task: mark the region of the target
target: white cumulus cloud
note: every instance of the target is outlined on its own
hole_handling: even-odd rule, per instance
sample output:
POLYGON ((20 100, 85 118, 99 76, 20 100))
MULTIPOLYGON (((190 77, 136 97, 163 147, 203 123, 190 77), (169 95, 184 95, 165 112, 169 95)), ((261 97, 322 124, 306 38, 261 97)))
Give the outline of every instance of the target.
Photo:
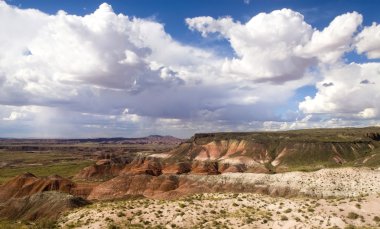
POLYGON ((302 111, 306 113, 322 113, 340 116, 356 116, 364 118, 373 118, 378 117, 378 110, 380 110, 380 83, 380 63, 372 63, 360 64, 352 63, 348 65, 336 66, 331 68, 323 72, 324 77, 322 82, 317 83, 318 93, 313 97, 307 97, 299 106, 302 111), (332 82, 334 85, 327 87, 323 85, 327 82, 332 82), (372 82, 370 83, 362 83, 364 82, 372 82))
POLYGON ((368 58, 374 59, 376 58, 380 58, 380 25, 374 22, 371 26, 367 27, 366 27, 357 35, 356 40, 356 47, 357 51, 361 54, 364 53, 366 54, 368 58))
POLYGON ((343 54, 351 49, 351 46, 355 33, 362 22, 362 16, 356 12, 348 13, 336 17, 326 28, 321 31, 315 30, 312 35, 311 40, 305 45, 297 50, 301 55, 308 56, 317 56, 322 62, 326 63, 333 63, 337 61, 341 58, 343 54))
POLYGON ((304 17, 300 13, 288 9, 276 10, 270 13, 261 13, 253 17, 246 23, 235 22, 232 18, 226 18, 214 19, 210 17, 199 17, 185 19, 190 29, 200 31, 204 37, 211 33, 218 33, 229 41, 237 57, 225 61, 222 68, 224 73, 234 78, 242 80, 246 79, 253 80, 257 82, 273 82, 282 83, 291 80, 302 78, 307 68, 314 63, 313 58, 299 56, 295 51, 297 46, 304 45, 309 41, 313 31, 312 27, 304 21, 304 17))
POLYGON ((165 30, 164 24, 150 19, 137 18, 115 13, 111 5, 103 3, 94 12, 79 16, 60 11, 55 14, 48 14, 32 9, 20 9, 0 0, 0 136, 63 137, 75 133, 81 137, 104 136, 136 136, 154 133, 173 134, 184 137, 198 131, 245 130, 278 126, 285 128, 305 127, 311 122, 318 123, 318 114, 330 114, 334 121, 348 117, 360 120, 377 120, 380 108, 378 103, 379 63, 347 64, 343 61, 344 54, 355 49, 371 58, 378 58, 377 23, 358 32, 363 16, 354 12, 337 16, 325 29, 317 30, 306 22, 302 14, 288 9, 256 14, 246 24, 227 17, 217 19, 206 16, 185 19, 189 29, 199 32, 205 38, 216 35, 218 39, 226 39, 234 52, 233 57, 226 57, 213 50, 184 44, 174 39, 165 30), (299 111, 284 111, 300 87, 314 85, 318 88, 317 94, 306 98, 299 106, 299 111))

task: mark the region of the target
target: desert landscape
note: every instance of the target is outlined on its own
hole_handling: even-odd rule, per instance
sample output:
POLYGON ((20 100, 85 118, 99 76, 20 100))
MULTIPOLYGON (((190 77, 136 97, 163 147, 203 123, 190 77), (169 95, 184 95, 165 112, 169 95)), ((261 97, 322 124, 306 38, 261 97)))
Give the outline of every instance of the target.
POLYGON ((119 139, 34 140, 8 139, 1 140, 0 155, 3 159, 0 171, 0 214, 2 227, 13 228, 241 228, 380 228, 380 127, 363 128, 317 129, 276 132, 256 132, 195 134, 191 139, 179 139, 168 136, 151 136, 143 138, 119 139))
POLYGON ((374 0, 109 0, 60 1, 43 0, 0 0, 0 229, 252 229, 380 229, 380 3, 374 0))

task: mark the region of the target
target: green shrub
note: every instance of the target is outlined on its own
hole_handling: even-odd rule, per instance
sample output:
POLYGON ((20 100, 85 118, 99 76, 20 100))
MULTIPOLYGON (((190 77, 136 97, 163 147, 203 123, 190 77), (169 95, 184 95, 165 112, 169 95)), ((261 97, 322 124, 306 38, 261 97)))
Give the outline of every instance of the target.
POLYGON ((349 212, 347 216, 347 218, 352 219, 358 219, 359 217, 359 215, 358 214, 353 212, 349 212))
POLYGON ((124 212, 118 212, 117 215, 119 217, 121 217, 126 216, 124 212))
POLYGON ((112 223, 113 224, 109 224, 108 227, 108 229, 120 229, 122 228, 118 226, 112 223))
POLYGON ((289 208, 284 211, 285 213, 289 213, 293 210, 289 208))

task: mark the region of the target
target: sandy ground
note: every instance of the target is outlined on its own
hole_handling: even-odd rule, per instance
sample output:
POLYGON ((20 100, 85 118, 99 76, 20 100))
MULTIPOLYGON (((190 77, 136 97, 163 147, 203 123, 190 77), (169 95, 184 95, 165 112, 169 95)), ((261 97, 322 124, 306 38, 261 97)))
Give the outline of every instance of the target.
POLYGON ((306 198, 277 198, 256 194, 220 194, 201 194, 174 201, 152 200, 146 199, 97 203, 87 207, 73 211, 60 218, 60 225, 65 228, 195 228, 322 228, 361 228, 365 227, 380 228, 380 195, 375 195, 347 198, 330 198, 326 199, 306 198))
POLYGON ((323 169, 313 172, 293 172, 274 174, 237 173, 228 173, 216 176, 204 176, 200 177, 196 175, 188 175, 188 178, 213 184, 221 183, 228 184, 242 184, 260 186, 266 186, 276 188, 290 188, 300 195, 302 195, 322 198, 333 197, 352 197, 364 195, 370 195, 380 193, 380 169, 358 168, 337 168, 335 169, 323 169))

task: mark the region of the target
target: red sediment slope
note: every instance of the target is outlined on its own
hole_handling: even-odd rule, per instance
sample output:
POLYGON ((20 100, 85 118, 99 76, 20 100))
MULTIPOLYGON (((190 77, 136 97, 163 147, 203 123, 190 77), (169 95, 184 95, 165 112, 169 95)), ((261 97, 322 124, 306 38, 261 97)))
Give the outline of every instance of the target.
POLYGON ((0 186, 0 203, 8 200, 11 198, 20 198, 33 195, 33 194, 40 193, 48 191, 54 191, 71 194, 81 197, 86 198, 96 184, 77 184, 70 180, 56 175, 45 177, 38 177, 30 173, 26 173, 21 175, 17 176, 4 184, 0 186))
POLYGON ((33 194, 48 191, 57 191, 69 193, 75 186, 75 183, 68 179, 60 177, 61 176, 54 175, 47 177, 40 178, 30 173, 25 173, 14 178, 4 184, 0 188, 0 202, 3 202, 13 197, 18 198, 33 195, 33 194))

